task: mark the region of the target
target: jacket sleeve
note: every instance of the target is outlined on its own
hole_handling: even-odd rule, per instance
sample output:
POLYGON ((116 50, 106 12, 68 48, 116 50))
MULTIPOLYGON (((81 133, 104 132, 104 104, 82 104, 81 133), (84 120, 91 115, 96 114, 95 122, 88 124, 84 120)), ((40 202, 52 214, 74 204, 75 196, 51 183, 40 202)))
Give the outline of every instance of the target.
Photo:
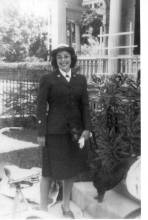
POLYGON ((89 105, 89 101, 87 87, 87 82, 85 77, 83 75, 83 89, 81 99, 81 105, 82 117, 83 125, 85 130, 91 130, 92 126, 91 123, 90 114, 89 105))
POLYGON ((39 83, 39 88, 37 100, 37 113, 38 127, 37 125, 38 129, 38 136, 45 136, 46 132, 47 120, 47 100, 49 92, 50 86, 49 80, 47 75, 44 75, 41 79, 39 83))

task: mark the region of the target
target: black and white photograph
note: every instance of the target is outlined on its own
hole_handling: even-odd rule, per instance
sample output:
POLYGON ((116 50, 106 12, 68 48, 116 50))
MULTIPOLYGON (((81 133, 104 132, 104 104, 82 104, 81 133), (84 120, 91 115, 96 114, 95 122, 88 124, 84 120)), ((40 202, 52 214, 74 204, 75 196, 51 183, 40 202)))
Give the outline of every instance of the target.
POLYGON ((141 62, 141 0, 0 0, 0 216, 0 220, 59 219, 141 219, 141 88, 141 72, 143 73, 141 62))

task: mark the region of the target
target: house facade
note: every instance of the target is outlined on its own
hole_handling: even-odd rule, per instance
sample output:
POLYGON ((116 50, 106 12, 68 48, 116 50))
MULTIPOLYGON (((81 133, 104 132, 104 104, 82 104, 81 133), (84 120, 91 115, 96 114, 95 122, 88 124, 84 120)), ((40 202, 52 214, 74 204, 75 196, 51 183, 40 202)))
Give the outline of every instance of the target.
MULTIPOLYGON (((75 47, 76 51, 80 51, 80 22, 82 13, 85 9, 83 8, 90 8, 94 10, 101 16, 102 16, 104 28, 103 27, 104 33, 108 33, 112 35, 112 34, 122 32, 127 32, 131 29, 135 33, 135 14, 138 7, 140 7, 139 0, 55 0, 56 7, 54 8, 54 12, 52 12, 52 46, 56 45, 61 42, 69 43, 68 44, 75 47)), ((129 41, 128 37, 120 37, 114 42, 111 37, 108 44, 110 48, 123 44, 128 45, 129 41)), ((134 46, 134 35, 132 38, 132 43, 134 46)))

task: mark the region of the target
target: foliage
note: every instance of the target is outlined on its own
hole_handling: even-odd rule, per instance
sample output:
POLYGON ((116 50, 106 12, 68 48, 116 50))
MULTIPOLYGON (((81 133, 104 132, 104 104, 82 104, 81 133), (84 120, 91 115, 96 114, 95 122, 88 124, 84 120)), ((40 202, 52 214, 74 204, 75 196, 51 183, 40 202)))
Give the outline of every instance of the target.
POLYGON ((37 44, 38 54, 33 50, 31 50, 31 56, 37 55, 37 56, 46 60, 45 54, 47 54, 46 42, 46 38, 44 37, 43 37, 42 33, 44 33, 44 36, 48 34, 43 32, 45 32, 45 27, 47 26, 47 22, 42 18, 36 17, 34 16, 24 15, 19 12, 17 8, 12 7, 8 7, 4 12, 3 16, 1 16, 0 29, 0 45, 2 49, 0 52, 0 57, 3 57, 4 61, 10 62, 23 61, 26 57, 30 55, 29 53, 30 49, 34 43, 38 40, 37 44))
POLYGON ((47 41, 47 35, 45 34, 41 36, 39 35, 35 38, 29 48, 29 55, 32 56, 30 57, 35 56, 39 58, 43 58, 46 61, 47 60, 48 52, 45 42, 47 41))
POLYGON ((96 145, 93 146, 93 158, 90 164, 93 174, 93 181, 94 185, 97 189, 99 195, 103 195, 105 191, 110 189, 117 185, 121 181, 125 175, 130 164, 140 153, 140 90, 139 81, 136 82, 128 77, 128 75, 119 74, 117 75, 113 75, 103 83, 100 83, 98 96, 96 94, 96 99, 99 104, 99 107, 97 111, 91 111, 93 130, 96 137, 96 145))
POLYGON ((100 15, 96 12, 93 10, 89 9, 85 11, 84 12, 81 19, 81 43, 82 45, 86 43, 86 44, 90 44, 88 42, 87 36, 86 36, 88 32, 90 27, 92 27, 92 35, 96 40, 97 38, 97 36, 100 32, 100 28, 102 25, 102 18, 100 18, 100 15))

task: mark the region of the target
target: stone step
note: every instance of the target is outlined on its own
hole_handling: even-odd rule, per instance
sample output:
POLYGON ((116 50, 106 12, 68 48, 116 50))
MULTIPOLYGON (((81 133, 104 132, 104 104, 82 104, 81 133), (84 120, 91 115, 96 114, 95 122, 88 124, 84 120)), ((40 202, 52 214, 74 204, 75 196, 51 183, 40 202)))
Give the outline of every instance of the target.
POLYGON ((97 191, 94 186, 92 182, 78 182, 74 184, 72 192, 72 201, 81 209, 83 213, 88 213, 92 218, 105 219, 119 219, 124 218, 130 213, 140 208, 140 204, 130 199, 119 193, 114 190, 107 191, 105 195, 104 199, 102 203, 99 203, 96 198, 97 196, 97 191))

